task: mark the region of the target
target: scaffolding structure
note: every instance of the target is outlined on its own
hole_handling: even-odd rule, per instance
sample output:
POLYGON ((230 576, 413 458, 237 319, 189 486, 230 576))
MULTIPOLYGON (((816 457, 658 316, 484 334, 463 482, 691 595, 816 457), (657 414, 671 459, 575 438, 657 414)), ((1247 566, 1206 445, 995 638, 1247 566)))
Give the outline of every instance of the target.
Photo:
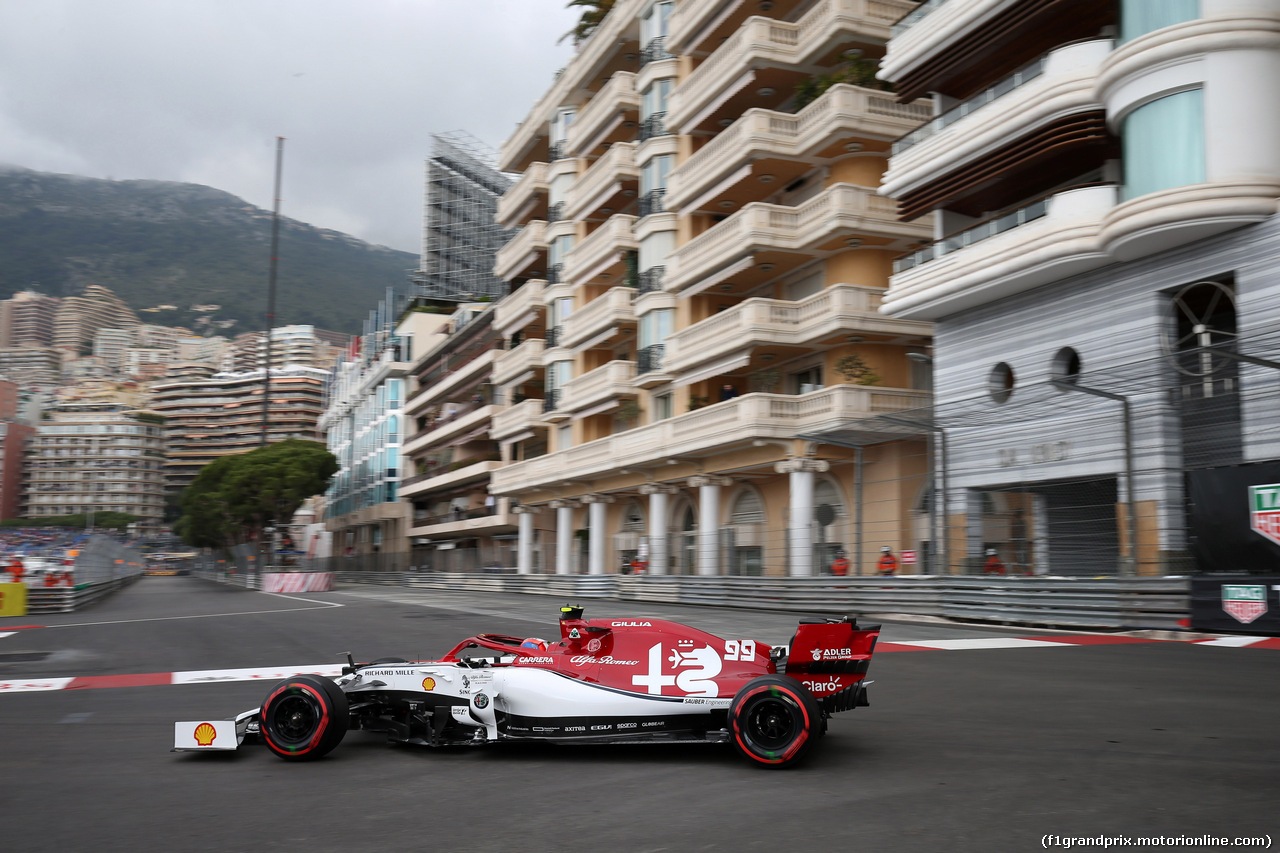
POLYGON ((511 231, 494 222, 498 200, 512 184, 512 179, 495 169, 496 156, 492 150, 463 130, 432 135, 432 155, 427 159, 424 226, 420 267, 413 277, 417 296, 440 299, 474 300, 483 297, 498 298, 506 294, 506 283, 493 276, 495 254, 512 236, 511 231))

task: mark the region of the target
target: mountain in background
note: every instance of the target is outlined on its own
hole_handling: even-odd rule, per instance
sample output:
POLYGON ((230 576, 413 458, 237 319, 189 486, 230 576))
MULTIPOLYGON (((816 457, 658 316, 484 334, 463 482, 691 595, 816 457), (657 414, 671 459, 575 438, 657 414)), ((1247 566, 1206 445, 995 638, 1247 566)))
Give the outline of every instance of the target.
MULTIPOLYGON (((143 322, 182 326, 230 336, 264 328, 270 257, 271 214, 226 192, 195 184, 143 180, 111 181, 0 166, 0 299, 22 290, 35 290, 50 296, 77 296, 88 283, 109 288, 138 313, 143 322)), ((409 271, 417 266, 417 255, 366 243, 350 236, 281 217, 276 325, 306 324, 356 335, 389 286, 404 291, 409 271)))

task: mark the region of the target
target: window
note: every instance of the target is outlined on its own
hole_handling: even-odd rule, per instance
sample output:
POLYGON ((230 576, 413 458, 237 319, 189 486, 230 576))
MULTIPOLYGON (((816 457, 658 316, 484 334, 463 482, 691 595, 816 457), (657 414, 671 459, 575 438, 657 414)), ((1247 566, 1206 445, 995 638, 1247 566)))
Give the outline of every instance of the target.
POLYGON ((655 344, 662 344, 674 331, 675 309, 658 309, 641 315, 639 325, 639 345, 642 349, 655 344))
POLYGON ((1205 182, 1205 138, 1202 91, 1197 89, 1164 97, 1141 106, 1126 117, 1123 130, 1123 151, 1125 178, 1124 199, 1130 199, 1162 190, 1205 182))
POLYGON ((557 428, 557 450, 566 450, 572 447, 572 426, 567 424, 557 428))
POLYGON ((646 195, 655 190, 665 190, 668 175, 674 165, 675 155, 667 154, 653 157, 646 161, 642 168, 641 174, 640 191, 642 196, 646 195))
POLYGON ((988 388, 993 400, 998 403, 1004 403, 1010 398, 1015 384, 1015 377, 1011 366, 1006 363, 1002 362, 993 367, 988 378, 988 388))
POLYGON ((652 399, 653 418, 656 420, 668 419, 673 416, 674 408, 673 393, 667 393, 660 395, 655 395, 652 399))
POLYGON ((641 99, 640 116, 642 121, 646 120, 652 116, 665 113, 667 109, 668 98, 674 83, 673 78, 663 78, 655 81, 643 91, 641 99))
POLYGON ((1199 0, 1121 0, 1121 27, 1120 42, 1123 43, 1155 30, 1200 17, 1199 0))
POLYGON ((818 365, 791 375, 790 380, 792 394, 806 394, 823 388, 822 367, 818 365))
POLYGON ((640 19, 641 33, 640 44, 645 47, 656 38, 664 38, 668 32, 668 20, 674 6, 674 0, 664 0, 655 3, 640 19))

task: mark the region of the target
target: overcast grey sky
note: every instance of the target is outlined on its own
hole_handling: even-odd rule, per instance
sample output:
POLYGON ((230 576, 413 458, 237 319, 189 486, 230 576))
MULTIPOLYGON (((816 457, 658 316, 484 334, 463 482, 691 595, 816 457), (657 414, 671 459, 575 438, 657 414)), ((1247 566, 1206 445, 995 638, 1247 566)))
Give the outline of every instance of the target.
POLYGON ((286 136, 282 212, 288 216, 416 254, 421 233, 423 164, 432 133, 465 129, 496 150, 572 56, 570 41, 556 42, 578 17, 562 0, 0 0, 0 164, 114 179, 146 178, 201 183, 231 192, 262 208, 271 208, 275 137, 286 136))

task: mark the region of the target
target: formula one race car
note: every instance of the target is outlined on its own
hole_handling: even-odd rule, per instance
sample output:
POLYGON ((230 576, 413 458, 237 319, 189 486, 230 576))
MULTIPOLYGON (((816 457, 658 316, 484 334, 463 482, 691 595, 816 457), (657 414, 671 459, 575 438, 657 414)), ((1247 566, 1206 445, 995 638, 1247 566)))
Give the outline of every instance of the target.
POLYGON ((724 639, 678 623, 646 618, 582 619, 582 607, 564 607, 561 612, 559 641, 481 634, 462 641, 439 661, 415 662, 389 658, 358 665, 350 658, 337 681, 320 675, 297 675, 275 685, 261 706, 229 720, 176 723, 175 751, 234 750, 247 740, 260 739, 279 757, 290 760, 314 760, 336 748, 348 729, 384 732, 390 741, 433 746, 464 746, 516 740, 574 743, 732 742, 741 754, 762 766, 783 767, 799 761, 825 732, 829 715, 867 705, 865 677, 880 629, 878 625, 859 626, 854 618, 801 620, 789 646, 772 646, 750 639, 724 639))

